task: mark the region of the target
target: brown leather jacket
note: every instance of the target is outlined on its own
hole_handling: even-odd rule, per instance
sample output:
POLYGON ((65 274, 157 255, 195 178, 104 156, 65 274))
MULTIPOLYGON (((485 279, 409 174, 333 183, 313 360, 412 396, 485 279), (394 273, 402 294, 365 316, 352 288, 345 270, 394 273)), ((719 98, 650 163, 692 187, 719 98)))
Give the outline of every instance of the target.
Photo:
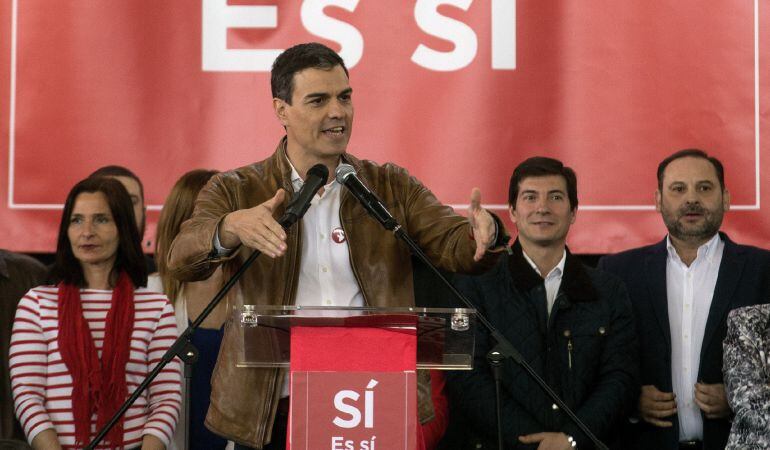
MULTIPOLYGON (((172 276, 184 281, 200 280, 209 276, 218 264, 224 263, 225 274, 231 275, 252 252, 243 246, 229 258, 218 258, 213 248, 213 239, 219 222, 230 212, 255 206, 271 198, 279 187, 293 193, 290 177, 291 171, 285 152, 285 137, 273 155, 266 160, 215 176, 199 195, 193 217, 184 223, 170 250, 169 265, 172 276)), ((396 219, 437 266, 452 272, 480 272, 493 266, 497 257, 490 252, 479 264, 473 261, 475 246, 467 220, 439 202, 431 192, 403 169, 392 164, 378 165, 372 162, 359 160, 347 154, 342 159, 354 166, 360 179, 377 194, 396 219)), ((212 381, 211 403, 205 425, 217 434, 247 446, 261 448, 269 442, 283 379, 281 369, 236 368, 237 328, 228 322, 212 381)), ((411 258, 407 247, 381 226, 348 192, 343 191, 339 216, 349 244, 352 269, 368 306, 411 306, 414 302, 411 258)), ((287 253, 278 259, 259 257, 240 279, 238 286, 244 303, 267 305, 279 304, 290 305, 294 302, 299 271, 301 221, 287 231, 287 253)), ((288 203, 288 197, 283 207, 275 212, 279 217, 288 203)))

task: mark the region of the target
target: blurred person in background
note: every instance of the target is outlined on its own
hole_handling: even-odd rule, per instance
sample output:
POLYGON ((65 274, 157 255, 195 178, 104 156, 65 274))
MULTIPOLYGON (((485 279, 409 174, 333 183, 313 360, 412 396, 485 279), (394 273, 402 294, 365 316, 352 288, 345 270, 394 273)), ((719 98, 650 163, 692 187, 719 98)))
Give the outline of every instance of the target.
POLYGON ((7 357, 9 350, 13 321, 17 305, 22 296, 30 289, 41 284, 44 280, 48 269, 35 258, 5 250, 0 250, 0 354, 4 355, 0 359, 0 449, 10 440, 23 442, 26 438, 14 414, 8 363, 7 357))
MULTIPOLYGON (((60 226, 55 261, 51 271, 51 284, 31 289, 20 301, 14 321, 10 349, 10 367, 15 410, 30 444, 36 449, 78 449, 89 443, 152 369, 176 338, 177 332, 171 304, 164 295, 150 292, 145 288, 147 275, 130 197, 121 183, 113 179, 99 177, 85 179, 74 186, 66 200, 60 226)), ((166 448, 173 434, 181 404, 179 363, 174 359, 158 376, 105 437, 103 444, 112 448, 153 450, 166 448)))
MULTIPOLYGON (((146 209, 143 184, 137 175, 126 167, 115 165, 110 165, 99 168, 88 176, 91 177, 106 177, 115 179, 123 185, 129 194, 134 212, 134 215, 139 235, 140 242, 143 242, 146 226, 146 209)), ((157 270, 153 258, 145 254, 145 261, 148 273, 153 273, 157 270)))
MULTIPOLYGON (((199 169, 185 173, 175 184, 165 202, 160 215, 157 229, 155 255, 158 273, 150 275, 147 288, 159 292, 164 292, 174 306, 177 325, 181 333, 202 311, 223 285, 223 275, 221 266, 214 271, 210 277, 202 281, 183 283, 170 276, 166 260, 170 244, 178 233, 182 223, 192 216, 195 200, 199 192, 218 171, 199 169)), ((227 440, 212 433, 204 427, 204 420, 209 406, 211 389, 210 379, 215 365, 223 335, 223 325, 227 317, 227 304, 225 300, 216 307, 210 316, 206 318, 191 337, 191 342, 197 349, 199 353, 198 361, 194 365, 190 393, 186 393, 183 385, 183 401, 190 401, 190 410, 189 425, 180 421, 175 434, 174 441, 177 449, 184 449, 184 434, 190 432, 189 449, 213 450, 226 448, 227 440)))

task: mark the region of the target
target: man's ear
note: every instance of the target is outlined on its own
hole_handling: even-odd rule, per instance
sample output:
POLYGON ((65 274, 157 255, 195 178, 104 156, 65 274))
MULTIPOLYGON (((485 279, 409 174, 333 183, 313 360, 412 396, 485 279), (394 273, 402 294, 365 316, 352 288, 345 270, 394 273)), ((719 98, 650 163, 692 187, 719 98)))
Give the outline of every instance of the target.
POLYGON ((509 205, 508 211, 509 215, 509 217, 512 223, 516 224, 516 219, 514 206, 513 205, 509 205))
POLYGON ((723 207, 724 211, 729 211, 730 207, 731 198, 730 193, 727 189, 723 189, 723 207))
POLYGON ((662 194, 660 190, 656 188, 655 195, 655 207, 657 212, 661 212, 662 208, 662 194))
POLYGON ((288 105, 284 100, 277 98, 273 98, 273 106, 275 114, 278 119, 285 128, 288 123, 286 111, 288 105))

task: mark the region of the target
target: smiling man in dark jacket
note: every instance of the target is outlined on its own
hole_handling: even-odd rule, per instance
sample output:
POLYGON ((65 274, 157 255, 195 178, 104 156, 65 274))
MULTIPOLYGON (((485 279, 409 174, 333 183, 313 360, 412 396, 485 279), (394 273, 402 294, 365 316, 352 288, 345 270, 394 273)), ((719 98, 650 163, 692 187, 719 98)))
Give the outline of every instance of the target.
MULTIPOLYGON (((575 172, 552 158, 536 157, 524 161, 514 170, 509 187, 510 217, 519 230, 517 240, 495 269, 481 276, 456 278, 457 285, 492 323, 521 353, 523 357, 592 431, 605 444, 612 436, 613 426, 621 421, 634 402, 637 382, 637 345, 629 298, 622 281, 613 276, 585 266, 566 249, 566 237, 577 211, 577 186, 575 172)), ((574 447, 593 448, 588 439, 516 363, 506 360, 503 364, 501 395, 504 448, 570 449, 574 447)), ((464 423, 454 428, 446 440, 461 448, 498 448, 495 406, 495 384, 485 356, 495 345, 486 330, 479 329, 476 340, 474 371, 450 373, 448 385, 455 418, 463 417, 464 423), (470 427, 470 432, 457 432, 464 426, 470 427)))

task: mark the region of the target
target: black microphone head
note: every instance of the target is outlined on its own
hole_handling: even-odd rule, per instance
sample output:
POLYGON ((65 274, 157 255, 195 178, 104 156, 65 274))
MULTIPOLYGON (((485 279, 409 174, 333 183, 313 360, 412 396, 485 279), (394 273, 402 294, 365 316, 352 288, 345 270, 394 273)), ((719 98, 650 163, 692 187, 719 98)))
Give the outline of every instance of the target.
POLYGON ((342 163, 336 169, 335 173, 336 177, 336 181, 340 183, 340 184, 344 184, 346 179, 350 176, 356 174, 355 168, 351 165, 342 163))
POLYGON ((327 178, 328 180, 329 171, 327 166, 319 163, 315 165, 308 170, 306 178, 308 178, 311 176, 316 176, 322 179, 325 185, 327 178))

